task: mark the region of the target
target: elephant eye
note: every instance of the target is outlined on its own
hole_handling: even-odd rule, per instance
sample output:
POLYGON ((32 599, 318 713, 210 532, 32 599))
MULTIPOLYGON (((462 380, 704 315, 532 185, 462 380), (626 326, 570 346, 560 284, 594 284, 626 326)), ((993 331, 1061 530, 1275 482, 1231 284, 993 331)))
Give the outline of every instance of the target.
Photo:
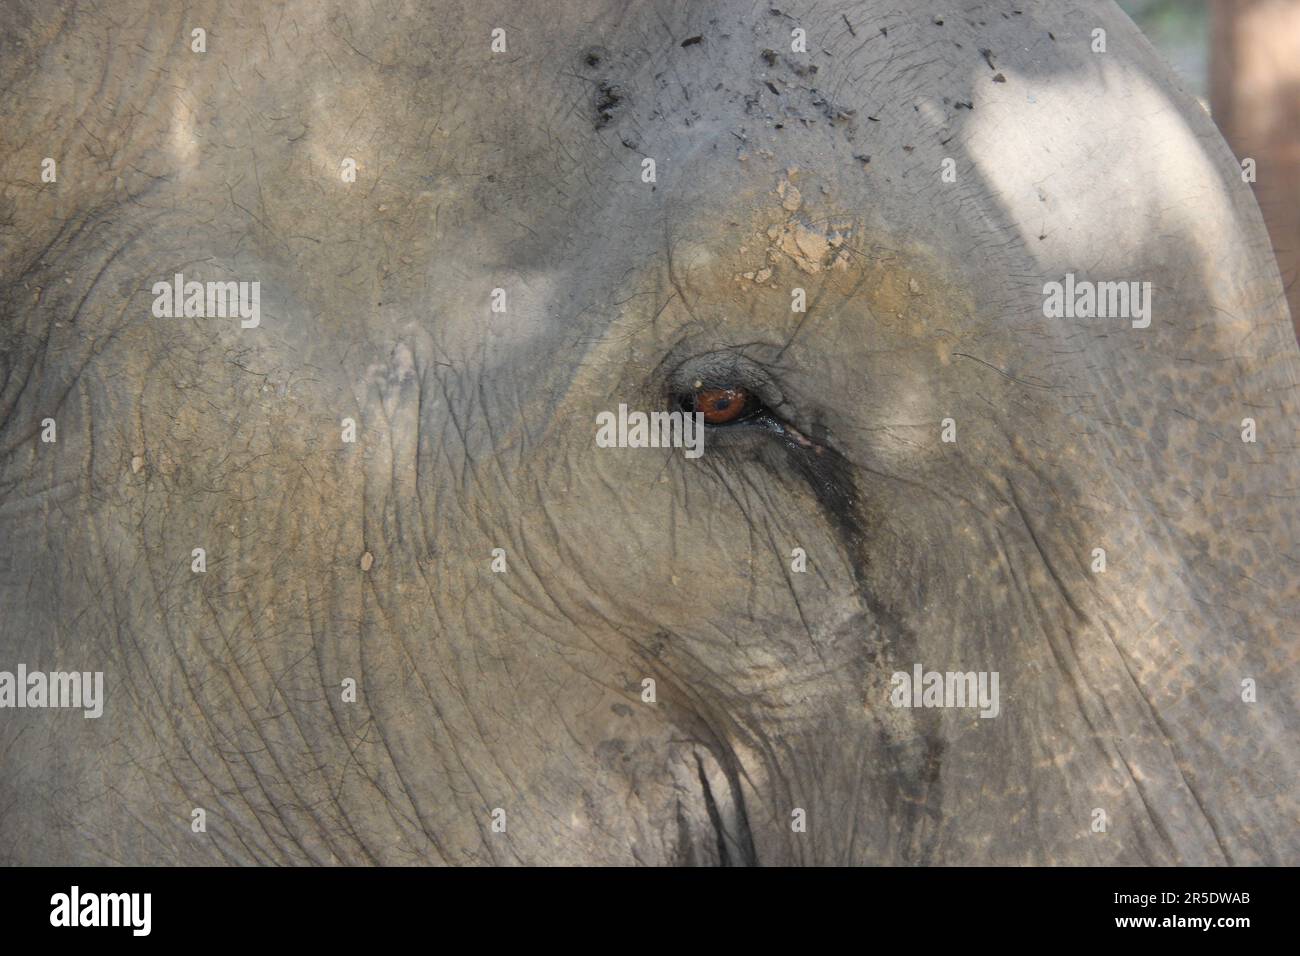
POLYGON ((696 389, 691 393, 681 396, 680 403, 684 411, 702 414, 704 423, 713 426, 727 425, 754 417, 763 410, 762 403, 746 389, 737 385, 718 387, 702 387, 697 383, 696 389))

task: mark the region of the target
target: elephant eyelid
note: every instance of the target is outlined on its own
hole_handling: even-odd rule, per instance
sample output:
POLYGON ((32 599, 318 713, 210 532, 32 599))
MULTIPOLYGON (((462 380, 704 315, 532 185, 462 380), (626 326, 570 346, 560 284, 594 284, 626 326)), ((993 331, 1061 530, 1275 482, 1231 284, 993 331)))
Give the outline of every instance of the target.
POLYGON ((806 440, 793 429, 782 413, 789 411, 789 405, 771 371, 732 348, 696 356, 669 375, 669 408, 687 413, 705 413, 704 424, 712 431, 719 432, 726 429, 768 432, 794 446, 803 446, 806 440))
MULTIPOLYGON (((703 412, 706 427, 715 430, 742 426, 770 432, 791 447, 820 456, 827 450, 824 446, 806 436, 773 410, 757 393, 734 381, 722 386, 695 380, 693 390, 676 394, 674 403, 678 410, 687 413, 703 412), (723 416, 711 421, 707 413, 716 409, 722 401, 743 403, 739 411, 733 411, 730 403, 725 407, 723 416), (706 410, 701 412, 702 403, 706 410)), ((777 407, 786 406, 786 402, 782 399, 777 407)))

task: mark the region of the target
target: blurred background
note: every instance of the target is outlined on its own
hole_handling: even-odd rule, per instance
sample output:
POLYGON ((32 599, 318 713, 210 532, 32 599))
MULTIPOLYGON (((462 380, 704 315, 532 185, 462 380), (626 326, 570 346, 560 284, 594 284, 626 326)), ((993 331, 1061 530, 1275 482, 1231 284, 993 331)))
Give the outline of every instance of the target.
POLYGON ((1124 9, 1202 101, 1239 159, 1250 157, 1256 161, 1255 194, 1267 224, 1297 331, 1300 337, 1300 29, 1300 0, 1117 0, 1124 9))

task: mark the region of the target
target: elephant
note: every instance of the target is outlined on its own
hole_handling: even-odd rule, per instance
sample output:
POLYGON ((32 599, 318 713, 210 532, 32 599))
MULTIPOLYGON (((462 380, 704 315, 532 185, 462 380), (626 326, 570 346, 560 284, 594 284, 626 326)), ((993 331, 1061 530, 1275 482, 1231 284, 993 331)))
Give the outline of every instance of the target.
POLYGON ((432 0, 49 4, 20 0, 0 8, 3 151, 0 646, 0 862, 24 865, 1272 865, 1300 863, 1296 796, 1300 354, 1245 162, 1118 6, 1081 0, 683 2, 432 0))

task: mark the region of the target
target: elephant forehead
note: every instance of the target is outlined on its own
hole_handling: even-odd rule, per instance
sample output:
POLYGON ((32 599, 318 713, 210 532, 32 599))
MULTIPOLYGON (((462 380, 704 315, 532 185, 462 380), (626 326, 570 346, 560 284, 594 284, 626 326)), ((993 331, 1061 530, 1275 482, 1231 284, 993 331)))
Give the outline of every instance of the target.
POLYGON ((845 184, 839 169, 780 164, 776 157, 743 170, 717 199, 689 202, 666 212, 663 245, 641 260, 631 281, 645 286, 649 276, 665 290, 666 301, 626 299, 625 312, 635 317, 653 306, 663 320, 694 331, 760 330, 792 344, 815 341, 825 346, 828 332, 844 337, 842 348, 872 350, 923 347, 932 361, 948 364, 955 341, 972 332, 981 299, 1001 292, 975 264, 986 260, 979 250, 968 250, 965 263, 956 256, 942 216, 929 216, 930 223, 916 222, 915 211, 870 203, 871 189, 862 183, 845 184))

